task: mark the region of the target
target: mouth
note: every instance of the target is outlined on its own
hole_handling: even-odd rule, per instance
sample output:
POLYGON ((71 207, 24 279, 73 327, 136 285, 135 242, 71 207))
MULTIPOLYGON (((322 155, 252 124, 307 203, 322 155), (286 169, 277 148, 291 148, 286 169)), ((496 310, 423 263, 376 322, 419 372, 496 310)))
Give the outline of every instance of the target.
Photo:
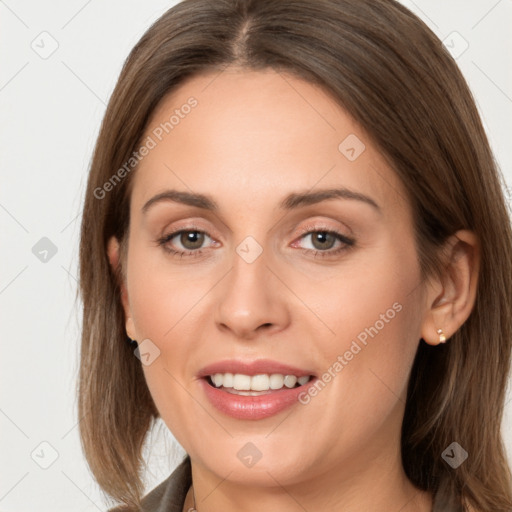
POLYGON ((241 420, 259 420, 273 416, 289 408, 300 404, 300 397, 307 392, 309 387, 314 385, 318 379, 314 373, 309 370, 301 369, 269 360, 259 360, 248 362, 231 360, 217 363, 210 365, 199 372, 198 379, 203 392, 210 403, 217 411, 225 415, 241 420))

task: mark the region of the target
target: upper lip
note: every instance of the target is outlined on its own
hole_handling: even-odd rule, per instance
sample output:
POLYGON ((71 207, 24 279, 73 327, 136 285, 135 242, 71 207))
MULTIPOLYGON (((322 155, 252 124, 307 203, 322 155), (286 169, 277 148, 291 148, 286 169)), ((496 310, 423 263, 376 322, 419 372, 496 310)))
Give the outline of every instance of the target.
POLYGON ((267 359, 259 359, 251 361, 233 360, 224 360, 213 363, 206 366, 199 371, 198 377, 202 378, 219 373, 225 373, 242 374, 251 376, 261 374, 272 374, 293 375, 297 377, 314 375, 313 372, 307 369, 303 369, 279 362, 267 359))

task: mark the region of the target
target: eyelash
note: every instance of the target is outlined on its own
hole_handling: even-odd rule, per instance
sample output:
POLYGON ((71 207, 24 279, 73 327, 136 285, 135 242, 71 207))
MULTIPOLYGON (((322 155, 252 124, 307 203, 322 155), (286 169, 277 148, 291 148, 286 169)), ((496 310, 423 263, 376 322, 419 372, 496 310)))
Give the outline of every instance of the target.
MULTIPOLYGON (((316 233, 324 233, 332 235, 339 241, 345 244, 334 250, 326 250, 302 249, 306 253, 313 253, 313 257, 319 258, 332 257, 355 246, 355 239, 346 236, 334 230, 320 227, 308 227, 301 231, 299 238, 302 238, 308 235, 316 233)), ((162 247, 167 252, 174 256, 185 257, 199 257, 203 255, 203 249, 181 251, 173 249, 167 245, 170 240, 182 233, 200 233, 209 236, 206 232, 195 226, 189 226, 188 228, 178 230, 163 236, 156 241, 158 245, 162 247)))

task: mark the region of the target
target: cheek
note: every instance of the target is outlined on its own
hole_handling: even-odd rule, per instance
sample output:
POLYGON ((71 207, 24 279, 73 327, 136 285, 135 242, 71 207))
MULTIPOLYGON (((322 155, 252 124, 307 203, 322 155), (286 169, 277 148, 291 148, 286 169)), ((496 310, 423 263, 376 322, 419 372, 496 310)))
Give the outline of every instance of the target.
POLYGON ((420 301, 415 291, 420 279, 413 250, 402 246, 399 251, 388 247, 380 251, 375 251, 372 259, 354 261, 350 267, 315 286, 296 286, 297 294, 305 298, 315 315, 307 315, 312 319, 309 323, 316 326, 309 338, 315 341, 317 353, 323 354, 320 366, 324 371, 322 379, 329 382, 330 393, 318 402, 347 404, 350 410, 364 414, 364 410, 376 412, 375 408, 382 408, 383 415, 400 397, 404 400, 408 377, 419 342, 421 329, 420 301))
POLYGON ((393 248, 391 243, 361 255, 356 255, 321 279, 316 276, 294 276, 289 273, 288 282, 293 282, 293 289, 310 311, 305 317, 307 323, 316 328, 317 333, 310 341, 321 339, 323 352, 332 357, 349 350, 356 341, 363 349, 374 345, 384 351, 392 351, 410 343, 419 331, 419 302, 415 293, 420 279, 413 248, 407 248, 402 245, 399 250, 393 248))
POLYGON ((142 244, 134 244, 130 253, 127 271, 127 284, 131 314, 134 322, 138 340, 147 343, 151 353, 151 364, 142 365, 148 387, 158 409, 173 432, 178 438, 182 426, 173 412, 188 410, 195 405, 186 389, 191 386, 195 374, 192 368, 193 356, 202 337, 200 333, 207 319, 202 311, 207 300, 202 302, 212 287, 207 275, 198 267, 196 271, 187 266, 169 262, 155 248, 145 249, 142 244))
POLYGON ((203 295, 201 287, 188 285, 190 278, 174 274, 170 277, 162 266, 152 267, 138 258, 134 250, 132 272, 129 278, 130 307, 139 340, 150 340, 150 351, 155 354, 150 363, 142 366, 147 385, 154 402, 162 418, 173 435, 188 451, 193 449, 187 444, 190 437, 190 427, 187 423, 187 416, 200 417, 202 411, 193 409, 198 406, 191 398, 189 389, 192 384, 192 371, 189 366, 194 348, 199 337, 193 331, 197 310, 198 299, 203 295))
POLYGON ((323 356, 319 366, 323 370, 315 396, 302 396, 304 407, 310 411, 301 418, 301 424, 315 433, 315 439, 329 440, 328 457, 350 457, 367 446, 369 439, 382 439, 388 442, 393 433, 384 430, 398 428, 406 399, 407 383, 419 340, 418 306, 412 293, 417 279, 414 266, 402 267, 401 277, 397 278, 394 268, 382 260, 382 264, 373 266, 371 275, 366 271, 354 271, 316 290, 309 298, 315 303, 314 310, 320 312, 322 325, 311 315, 317 326, 317 336, 310 338, 316 342, 315 351, 323 356))
POLYGON ((127 280, 130 303, 130 310, 140 339, 148 338, 158 345, 169 344, 172 340, 175 333, 183 329, 194 315, 194 310, 200 299, 208 291, 208 283, 201 274, 201 270, 184 265, 180 265, 170 260, 171 256, 165 255, 163 249, 145 248, 142 242, 135 242, 129 258, 127 280))

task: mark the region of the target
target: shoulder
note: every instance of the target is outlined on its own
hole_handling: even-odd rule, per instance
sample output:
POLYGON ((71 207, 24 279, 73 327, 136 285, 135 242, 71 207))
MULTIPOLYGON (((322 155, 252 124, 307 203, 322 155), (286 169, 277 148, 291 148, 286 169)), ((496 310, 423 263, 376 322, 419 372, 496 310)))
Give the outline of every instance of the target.
MULTIPOLYGON (((187 492, 191 484, 191 474, 190 457, 187 455, 183 461, 177 466, 170 476, 141 499, 142 507, 141 512, 182 512, 187 492)), ((129 512, 125 506, 121 505, 108 510, 108 512, 129 512)))

